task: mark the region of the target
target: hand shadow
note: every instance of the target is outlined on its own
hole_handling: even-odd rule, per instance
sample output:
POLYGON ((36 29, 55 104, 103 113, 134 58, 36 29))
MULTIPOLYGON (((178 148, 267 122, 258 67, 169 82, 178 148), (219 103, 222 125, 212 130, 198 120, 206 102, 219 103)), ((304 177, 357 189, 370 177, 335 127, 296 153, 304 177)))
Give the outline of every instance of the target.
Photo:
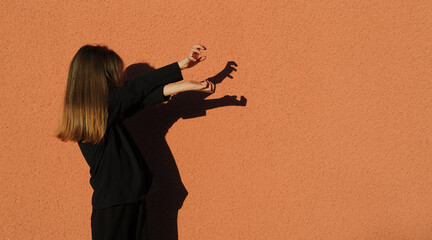
MULTIPOLYGON (((218 107, 227 106, 246 106, 246 99, 243 95, 238 101, 235 95, 231 96, 227 95, 219 99, 203 100, 212 93, 207 93, 195 91, 189 91, 176 94, 171 96, 169 100, 163 103, 136 107, 124 122, 124 124, 135 141, 152 173, 158 186, 156 191, 146 198, 147 210, 148 233, 149 239, 178 240, 178 232, 177 223, 178 211, 181 207, 188 193, 182 182, 174 157, 165 139, 166 134, 171 126, 180 118, 187 119, 206 115, 206 110, 218 107)), ((148 63, 138 63, 131 65, 125 69, 124 76, 124 80, 131 79, 138 75, 154 70, 148 63)), ((234 61, 229 61, 224 69, 214 76, 208 79, 215 84, 220 83, 227 77, 231 78, 230 73, 237 70, 232 66, 238 67, 234 61)))

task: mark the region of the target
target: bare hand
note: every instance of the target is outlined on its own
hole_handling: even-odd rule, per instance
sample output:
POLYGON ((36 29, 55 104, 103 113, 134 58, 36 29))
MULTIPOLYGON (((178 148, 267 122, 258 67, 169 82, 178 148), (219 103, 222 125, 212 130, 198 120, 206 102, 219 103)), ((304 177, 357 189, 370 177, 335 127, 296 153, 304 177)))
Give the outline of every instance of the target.
POLYGON ((195 45, 194 45, 189 54, 186 58, 180 61, 179 64, 181 69, 188 68, 192 67, 198 63, 204 61, 206 58, 207 57, 202 55, 202 50, 206 50, 206 48, 204 46, 197 44, 195 45))
POLYGON ((188 86, 187 88, 192 91, 199 91, 209 93, 213 93, 215 90, 215 86, 211 81, 207 80, 200 81, 188 80, 186 82, 188 86))

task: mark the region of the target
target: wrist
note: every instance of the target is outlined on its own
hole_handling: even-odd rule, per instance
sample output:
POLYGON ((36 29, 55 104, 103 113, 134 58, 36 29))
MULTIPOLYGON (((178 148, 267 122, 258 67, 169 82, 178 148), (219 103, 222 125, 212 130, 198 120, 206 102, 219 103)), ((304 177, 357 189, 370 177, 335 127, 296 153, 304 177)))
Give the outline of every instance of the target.
POLYGON ((179 66, 180 69, 182 70, 186 68, 187 60, 187 58, 186 58, 184 59, 183 59, 177 62, 179 66))

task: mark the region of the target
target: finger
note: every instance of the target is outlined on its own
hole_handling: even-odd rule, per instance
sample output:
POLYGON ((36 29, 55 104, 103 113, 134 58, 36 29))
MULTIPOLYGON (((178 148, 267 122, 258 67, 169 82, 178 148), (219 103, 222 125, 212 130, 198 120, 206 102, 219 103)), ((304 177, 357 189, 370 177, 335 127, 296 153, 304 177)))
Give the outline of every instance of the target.
POLYGON ((199 54, 201 52, 197 49, 193 48, 192 47, 191 52, 195 52, 199 54))
POLYGON ((211 85, 211 91, 214 92, 215 86, 212 82, 211 85))
POLYGON ((202 89, 206 89, 208 84, 207 83, 206 81, 201 81, 202 89))
POLYGON ((208 82, 208 89, 206 89, 210 92, 212 92, 213 86, 212 82, 208 81, 210 80, 205 80, 208 82))
POLYGON ((192 47, 196 48, 200 48, 206 50, 206 49, 203 45, 197 44, 192 47))
POLYGON ((192 51, 191 51, 189 55, 191 57, 195 60, 197 60, 197 59, 199 55, 199 53, 192 51))
POLYGON ((206 56, 203 56, 198 59, 200 62, 205 60, 206 58, 206 56))
POLYGON ((196 62, 196 59, 192 58, 194 57, 188 56, 188 59, 192 61, 196 62))
POLYGON ((198 57, 201 57, 200 53, 190 51, 192 52, 190 54, 193 58, 198 59, 198 57))
POLYGON ((195 54, 191 54, 193 55, 188 56, 195 61, 197 61, 197 56, 196 58, 195 54))

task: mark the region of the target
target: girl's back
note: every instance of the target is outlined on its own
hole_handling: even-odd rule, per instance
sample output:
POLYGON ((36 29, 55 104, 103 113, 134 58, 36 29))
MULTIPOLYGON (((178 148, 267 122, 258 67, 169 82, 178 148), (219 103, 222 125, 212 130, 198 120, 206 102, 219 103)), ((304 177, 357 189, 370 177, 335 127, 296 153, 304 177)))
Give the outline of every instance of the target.
POLYGON ((153 104, 159 103, 169 99, 170 95, 180 92, 193 90, 197 91, 214 92, 214 85, 207 80, 199 82, 192 80, 180 83, 173 83, 183 80, 181 70, 192 66, 204 59, 195 57, 202 45, 195 45, 187 58, 141 75, 122 83, 123 70, 124 66, 121 58, 113 51, 104 46, 85 45, 79 49, 73 58, 70 66, 64 102, 63 119, 55 136, 64 141, 76 141, 90 168, 90 183, 93 189, 91 224, 93 239, 140 239, 146 235, 145 226, 146 214, 144 197, 157 189, 152 174, 141 154, 122 122, 121 115, 147 99, 153 104))

